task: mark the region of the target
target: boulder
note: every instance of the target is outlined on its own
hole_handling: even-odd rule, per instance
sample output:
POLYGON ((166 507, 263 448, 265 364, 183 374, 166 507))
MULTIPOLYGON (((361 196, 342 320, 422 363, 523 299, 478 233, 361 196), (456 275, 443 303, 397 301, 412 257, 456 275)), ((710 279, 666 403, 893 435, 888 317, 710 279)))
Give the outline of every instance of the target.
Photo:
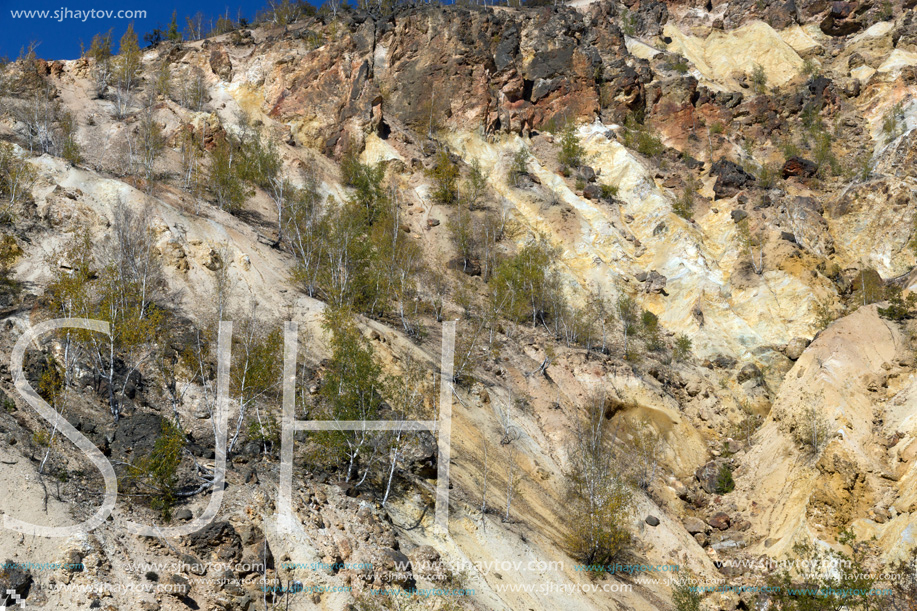
POLYGON ((576 177, 588 183, 591 182, 595 182, 596 178, 595 172, 593 168, 589 166, 579 166, 576 171, 576 177))
POLYGON ((800 337, 795 337, 787 344, 784 350, 784 353, 786 357, 794 361, 798 360, 810 343, 810 340, 800 337))
POLYGON ((719 530, 724 530, 728 529, 731 523, 729 516, 724 512, 717 512, 706 521, 712 527, 719 530))
POLYGON ((163 579, 161 583, 161 588, 167 593, 178 598, 182 598, 187 597, 190 590, 190 585, 188 580, 184 576, 172 574, 163 579))
POLYGON ((661 294, 665 294, 665 287, 668 279, 654 270, 648 272, 637 274, 636 278, 643 283, 643 291, 646 293, 661 294))
POLYGON ((210 67, 214 74, 218 76, 222 81, 227 82, 232 80, 233 70, 231 60, 225 48, 221 47, 216 47, 211 52, 209 60, 210 67))
POLYGON ((711 174, 717 177, 713 188, 716 199, 720 199, 732 197, 745 188, 754 184, 755 178, 740 166, 733 162, 725 159, 721 159, 711 166, 711 174))
POLYGON ((741 369, 737 375, 736 379, 740 383, 751 380, 759 380, 763 378, 763 375, 759 368, 753 363, 746 363, 741 369))
POLYGON ((814 176, 818 168, 817 164, 811 161, 798 156, 794 156, 787 160, 783 166, 782 171, 782 175, 784 179, 796 176, 807 178, 814 176))
POLYGON ((585 186, 583 190, 583 196, 590 200, 600 200, 602 197, 602 191, 600 187, 594 183, 590 183, 585 186))
POLYGON ((714 494, 716 491, 720 468, 716 461, 710 461, 696 470, 695 477, 705 491, 709 494, 714 494))
POLYGON ((844 37, 857 32, 863 28, 863 24, 854 18, 854 10, 857 6, 857 2, 847 2, 835 1, 830 3, 830 10, 819 25, 822 32, 830 36, 844 37))
POLYGON ((200 557, 205 560, 213 558, 220 562, 237 561, 242 557, 242 543, 241 538, 232 525, 226 521, 218 521, 211 523, 200 530, 188 536, 187 541, 191 549, 200 557))

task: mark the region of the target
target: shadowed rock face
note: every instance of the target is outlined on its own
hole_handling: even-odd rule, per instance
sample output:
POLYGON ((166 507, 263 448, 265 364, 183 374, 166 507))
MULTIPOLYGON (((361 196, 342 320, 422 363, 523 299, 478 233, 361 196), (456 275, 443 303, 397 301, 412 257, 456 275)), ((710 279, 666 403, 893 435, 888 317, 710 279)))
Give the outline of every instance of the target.
MULTIPOLYGON (((548 124, 594 116, 599 111, 601 90, 610 98, 610 114, 619 118, 643 105, 643 86, 652 74, 627 55, 623 35, 613 22, 614 6, 602 3, 586 14, 568 8, 505 12, 491 10, 426 8, 399 13, 384 21, 353 22, 334 40, 310 52, 300 47, 284 53, 285 42, 267 42, 254 51, 275 60, 265 83, 267 112, 281 121, 300 119, 315 125, 303 139, 317 140, 327 153, 339 151, 348 137, 359 140, 363 131, 385 122, 412 128, 422 134, 446 125, 461 125, 465 130, 476 126, 489 132, 510 131, 525 133, 548 124)), ((227 69, 216 50, 212 59, 223 73, 227 69)))

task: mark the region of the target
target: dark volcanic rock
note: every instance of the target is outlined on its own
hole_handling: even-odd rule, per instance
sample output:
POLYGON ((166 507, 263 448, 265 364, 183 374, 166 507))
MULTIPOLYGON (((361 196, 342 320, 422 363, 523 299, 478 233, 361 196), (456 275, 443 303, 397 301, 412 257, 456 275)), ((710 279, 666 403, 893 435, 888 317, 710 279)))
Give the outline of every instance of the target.
POLYGON ((9 608, 19 608, 12 596, 7 592, 12 591, 18 596, 23 599, 27 598, 33 579, 29 571, 18 568, 19 564, 12 560, 8 559, 4 564, 5 568, 0 569, 0 601, 9 608))
POLYGON ((755 182, 755 178, 735 163, 724 159, 720 159, 711 167, 711 173, 717 177, 714 187, 715 199, 720 199, 734 196, 743 189, 751 185, 755 182))
POLYGON ((189 546, 200 557, 206 560, 212 557, 221 562, 232 561, 238 561, 242 553, 242 543, 241 538, 232 525, 225 521, 211 523, 200 530, 188 536, 187 541, 189 546))
POLYGON ((856 7, 856 2, 844 2, 836 1, 831 3, 831 7, 828 13, 819 25, 823 33, 832 36, 847 36, 857 32, 863 28, 863 24, 854 18, 854 10, 856 7))

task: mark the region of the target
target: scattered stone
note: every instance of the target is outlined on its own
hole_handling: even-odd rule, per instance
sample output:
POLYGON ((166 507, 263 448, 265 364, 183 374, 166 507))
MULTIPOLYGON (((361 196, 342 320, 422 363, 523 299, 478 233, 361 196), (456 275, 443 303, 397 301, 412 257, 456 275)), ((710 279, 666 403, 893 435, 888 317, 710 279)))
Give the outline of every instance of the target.
POLYGON ((80 572, 84 570, 83 560, 84 556, 83 552, 78 549, 69 549, 63 556, 61 563, 65 566, 64 570, 72 573, 76 572, 80 572))
POLYGON ((188 554, 183 554, 180 558, 180 567, 183 572, 190 573, 199 576, 206 574, 206 564, 192 555, 188 554))
POLYGON ((742 368, 737 375, 736 379, 740 383, 751 380, 759 380, 763 379, 763 375, 760 369, 753 363, 747 363, 742 368))
POLYGON ((794 361, 798 360, 810 343, 810 340, 800 337, 795 337, 787 344, 783 352, 788 358, 794 361))
POLYGON ((742 221, 748 218, 748 214, 745 210, 737 209, 731 212, 730 215, 734 223, 738 224, 742 221))
POLYGON ((685 528, 689 534, 705 533, 707 529, 705 523, 697 517, 690 516, 685 518, 683 523, 685 528))
POLYGON ((710 518, 709 518, 707 522, 710 526, 719 530, 727 530, 730 526, 730 519, 728 515, 724 512, 717 512, 710 518))
POLYGON ((436 227, 440 225, 440 221, 438 219, 432 218, 427 220, 427 224, 429 228, 431 228, 436 227))
POLYGON ((694 538, 698 543, 701 547, 706 547, 708 543, 708 539, 705 533, 700 532, 693 535, 694 538))
POLYGON ((190 585, 188 580, 184 576, 172 574, 166 577, 162 582, 162 589, 167 593, 178 598, 182 598, 187 597, 190 590, 190 585))
POLYGON ((654 527, 658 526, 660 522, 659 519, 654 516, 651 515, 646 517, 645 521, 649 526, 654 527))

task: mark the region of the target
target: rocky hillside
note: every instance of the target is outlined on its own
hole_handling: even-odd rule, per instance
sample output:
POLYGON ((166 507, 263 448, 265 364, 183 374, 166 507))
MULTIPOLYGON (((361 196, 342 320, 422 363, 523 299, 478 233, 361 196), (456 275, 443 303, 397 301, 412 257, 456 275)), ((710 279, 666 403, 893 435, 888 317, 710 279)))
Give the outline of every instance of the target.
POLYGON ((205 39, 164 40, 141 50, 130 32, 117 44, 100 36, 81 60, 60 62, 26 55, 0 71, 0 282, 4 336, 0 340, 0 477, 3 481, 0 584, 34 608, 171 609, 618 609, 916 609, 917 405, 914 269, 917 259, 917 22, 911 1, 623 2, 575 0, 565 6, 400 5, 384 8, 275 11, 253 26, 229 23, 205 39), (297 420, 437 420, 443 387, 452 404, 448 533, 436 527, 437 439, 432 433, 297 432, 293 457, 293 532, 280 520, 283 322, 299 324, 293 407, 297 420), (12 520, 57 527, 79 523, 99 511, 106 491, 100 461, 118 475, 118 503, 96 529, 53 538, 11 529, 12 520), (63 329, 28 341, 21 379, 13 355, 15 342, 40 322, 68 316, 106 321, 111 335, 63 329), (93 461, 15 388, 25 383, 102 453, 93 461), (457 322, 453 378, 442 380, 443 328, 457 322), (798 569, 815 558, 850 561, 851 571, 798 569), (228 409, 225 483, 221 477, 219 408, 228 409), (220 360, 219 322, 232 320, 231 358, 220 360), (132 534, 128 522, 157 525, 145 534, 132 534), (214 520, 206 509, 223 492, 214 520), (847 587, 883 593, 837 594, 847 587))

